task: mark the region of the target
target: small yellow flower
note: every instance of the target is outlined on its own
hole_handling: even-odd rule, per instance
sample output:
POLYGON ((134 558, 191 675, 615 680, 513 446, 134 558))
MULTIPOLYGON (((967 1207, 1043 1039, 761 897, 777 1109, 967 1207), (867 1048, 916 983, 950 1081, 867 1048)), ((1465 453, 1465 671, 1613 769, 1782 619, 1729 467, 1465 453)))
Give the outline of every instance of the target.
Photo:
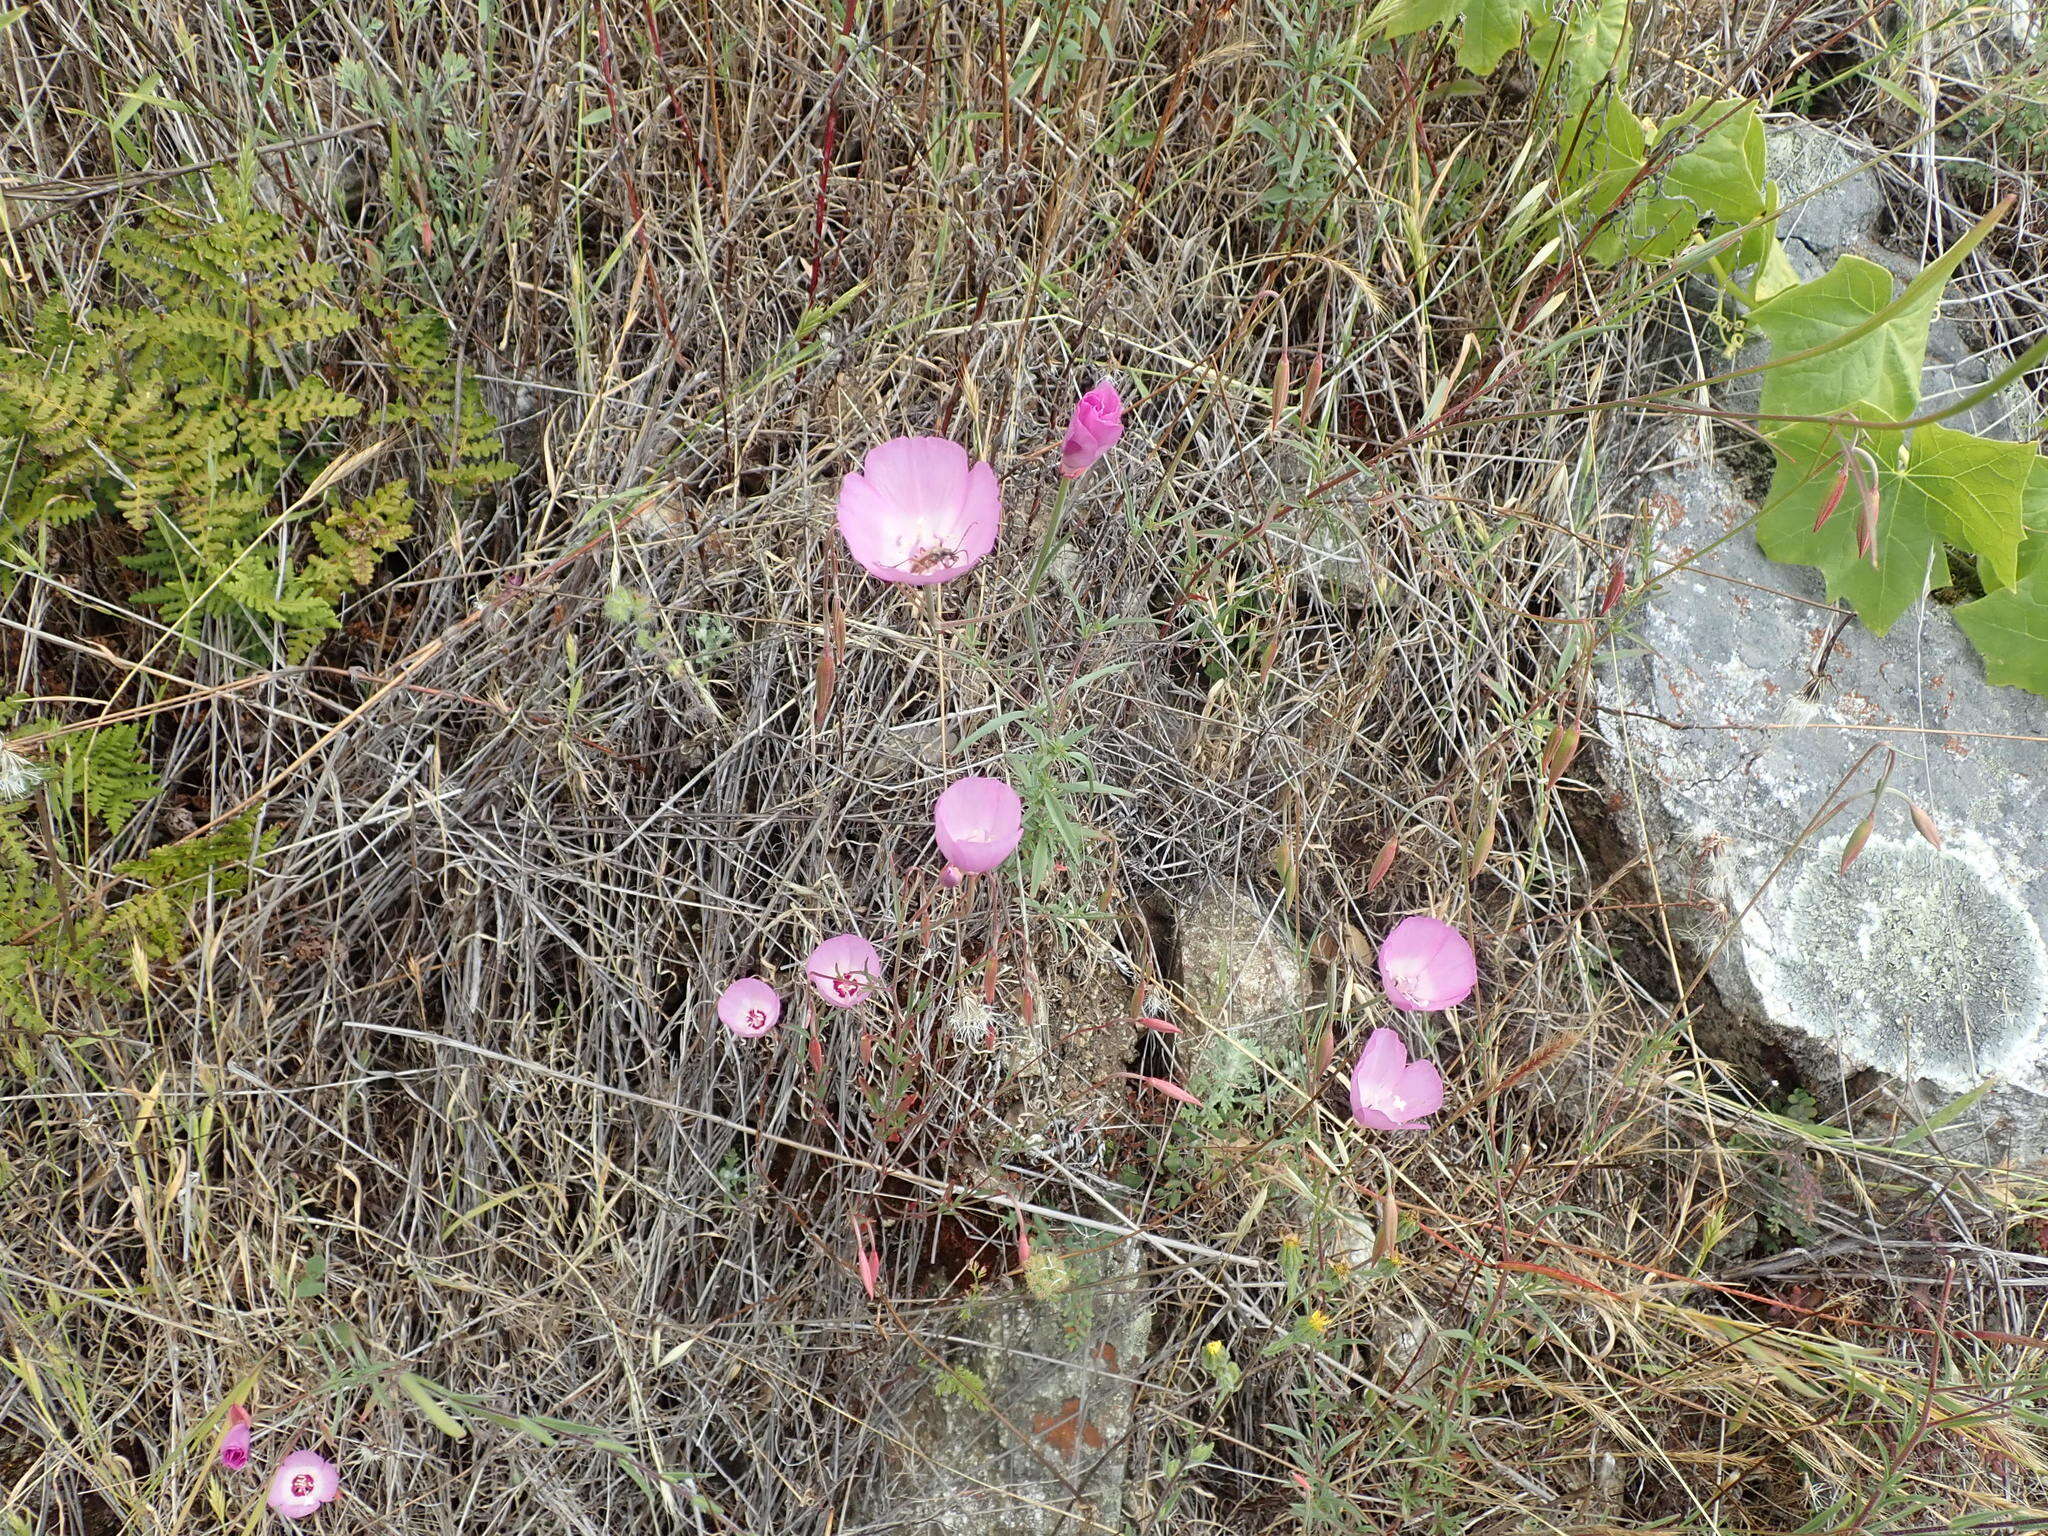
POLYGON ((1313 1332, 1319 1335, 1327 1332, 1332 1320, 1328 1314, 1318 1307, 1310 1313, 1306 1320, 1307 1327, 1313 1332))
POLYGON ((1204 1346, 1205 1352, 1211 1359, 1220 1359, 1224 1353, 1224 1344, 1219 1340, 1211 1340, 1204 1346))

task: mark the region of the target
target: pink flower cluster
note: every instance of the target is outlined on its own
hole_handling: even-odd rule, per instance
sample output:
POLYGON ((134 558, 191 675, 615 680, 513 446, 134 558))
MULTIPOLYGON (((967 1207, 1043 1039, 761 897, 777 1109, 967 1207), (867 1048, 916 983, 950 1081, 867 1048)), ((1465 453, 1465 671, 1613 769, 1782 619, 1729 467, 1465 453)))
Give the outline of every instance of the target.
MULTIPOLYGON (((1001 779, 971 775, 954 781, 937 799, 933 807, 934 840, 947 860, 941 882, 956 887, 964 876, 989 873, 1016 850, 1022 836, 1023 806, 1017 792, 1001 779)), ((835 1008, 853 1008, 865 1003, 882 983, 882 959, 873 944, 850 931, 827 938, 811 951, 804 964, 805 975, 823 1003, 835 1008)), ((717 1000, 717 1016, 735 1037, 751 1039, 767 1035, 781 1019, 782 1001, 772 985, 758 977, 733 980, 717 1000)))
MULTIPOLYGON (((294 1521, 306 1518, 340 1495, 339 1467, 312 1450, 298 1449, 283 1457, 269 1479, 266 1502, 278 1515, 294 1521)), ((251 1415, 245 1406, 237 1402, 227 1408, 227 1429, 218 1446, 218 1463, 229 1471, 241 1471, 250 1464, 252 1431, 251 1415)))
MULTIPOLYGON (((1403 1012, 1432 1011, 1456 1006, 1472 994, 1478 972, 1472 946, 1457 929, 1433 917, 1418 915, 1401 920, 1382 943, 1377 958, 1382 987, 1391 1003, 1403 1012)), ((1427 1117, 1441 1109, 1444 1094, 1441 1075, 1433 1060, 1410 1060, 1408 1049, 1396 1031, 1383 1027, 1372 1031, 1350 1077, 1350 1100, 1353 1117, 1366 1128, 1390 1131, 1426 1129, 1427 1117)))
MULTIPOLYGON (((996 472, 985 462, 972 462, 966 449, 944 437, 899 437, 870 448, 860 470, 844 476, 838 498, 837 523, 852 556, 870 575, 885 581, 921 586, 943 583, 971 570, 992 551, 1002 520, 996 472)), ((1122 436, 1122 403, 1112 381, 1104 380, 1077 401, 1061 449, 1061 475, 1074 479, 1087 472, 1122 436)))
MULTIPOLYGON (((970 571, 992 550, 1002 521, 996 472, 985 462, 972 462, 965 448, 943 437, 902 437, 870 448, 859 471, 844 476, 838 499, 837 523, 854 560, 879 580, 918 586, 939 584, 970 571)), ((955 888, 968 876, 991 873, 1015 851, 1021 839, 1024 807, 1014 788, 996 777, 966 776, 949 785, 933 805, 934 838, 946 861, 939 880, 955 888)), ((882 959, 869 941, 850 931, 827 938, 810 951, 803 972, 825 1005, 853 1009, 868 1000, 882 983, 882 959)), ((1122 435, 1122 402, 1111 380, 1103 380, 1076 403, 1061 450, 1061 474, 1072 479, 1086 472, 1122 435)), ((736 1038, 753 1039, 768 1035, 780 1021, 783 1001, 770 983, 756 976, 733 980, 716 1001, 717 1017, 736 1038)))

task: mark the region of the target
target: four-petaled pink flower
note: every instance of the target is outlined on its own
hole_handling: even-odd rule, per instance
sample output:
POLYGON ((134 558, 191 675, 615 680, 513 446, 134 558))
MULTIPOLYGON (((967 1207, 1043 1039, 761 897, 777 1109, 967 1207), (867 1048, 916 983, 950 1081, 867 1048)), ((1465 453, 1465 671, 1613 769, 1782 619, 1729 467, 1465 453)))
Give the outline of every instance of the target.
POLYGON ((1443 1087, 1439 1071, 1431 1060, 1409 1062, 1407 1049, 1394 1030, 1379 1027, 1370 1035, 1351 1076, 1350 1095, 1353 1117, 1364 1127, 1390 1131, 1426 1129, 1426 1117, 1442 1107, 1443 1087))
POLYGON ((771 986, 758 978, 749 977, 733 981, 721 994, 717 1003, 717 1016, 736 1037, 751 1039, 761 1037, 774 1028, 779 1021, 782 1010, 781 999, 771 986))
POLYGON ((1113 383, 1106 379, 1081 397, 1074 409, 1062 447, 1061 474, 1068 478, 1077 478, 1088 470, 1122 435, 1122 403, 1113 383))
POLYGON ((1007 783, 991 777, 971 776, 958 779, 939 795, 934 805, 935 841, 949 862, 948 871, 981 874, 994 869, 1014 852, 1021 838, 1023 809, 1020 797, 1007 783))
POLYGON ((339 1493, 339 1473, 336 1465, 310 1450, 301 1449, 293 1452, 280 1462, 271 1479, 267 1499, 270 1508, 287 1519, 300 1520, 312 1514, 322 1505, 335 1499, 339 1493))
POLYGON ((1404 1011, 1428 1011, 1452 1007, 1464 1001, 1475 988, 1477 969, 1472 946, 1457 929, 1431 916, 1406 917, 1392 930, 1378 951, 1378 966, 1383 988, 1394 1006, 1404 1011))
POLYGON ((881 964, 879 954, 870 943, 856 934, 844 933, 824 940, 811 953, 806 962, 806 972, 821 998, 831 1006, 846 1008, 861 1004, 880 981, 881 964))
POLYGON ((887 581, 921 585, 942 583, 971 569, 992 550, 1000 525, 1000 500, 996 474, 986 462, 970 464, 968 451, 947 438, 895 438, 868 451, 861 471, 844 477, 838 499, 838 525, 855 559, 872 575, 887 581))
POLYGON ((251 1415, 244 1405, 238 1403, 230 1405, 227 1411, 228 1428, 220 1443, 218 1452, 220 1464, 228 1470, 241 1470, 247 1466, 251 1452, 251 1415))

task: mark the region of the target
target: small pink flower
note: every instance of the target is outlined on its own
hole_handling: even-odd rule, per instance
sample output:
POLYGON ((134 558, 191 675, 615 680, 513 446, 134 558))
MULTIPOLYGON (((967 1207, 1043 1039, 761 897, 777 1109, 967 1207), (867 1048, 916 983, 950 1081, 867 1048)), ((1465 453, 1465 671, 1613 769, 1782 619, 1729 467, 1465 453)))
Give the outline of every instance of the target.
POLYGON ((1023 808, 1019 796, 1007 783, 995 778, 971 776, 957 780, 939 795, 934 806, 935 839, 950 865, 963 872, 978 874, 993 870, 1014 852, 1021 838, 1023 808))
POLYGON ((986 462, 971 464, 966 449, 944 437, 894 438, 869 450, 861 471, 844 477, 838 499, 838 525, 855 559, 872 575, 886 581, 925 585, 944 582, 975 567, 993 548, 1000 524, 1000 498, 996 474, 986 462))
POLYGON ((1353 1116, 1364 1127, 1389 1131, 1426 1129, 1426 1117, 1441 1108, 1443 1097, 1442 1078, 1433 1061, 1409 1061, 1406 1046, 1392 1029, 1380 1028, 1371 1033, 1351 1076, 1350 1096, 1353 1116))
POLYGON ((820 996, 830 1006, 845 1008, 856 1006, 864 1001, 880 980, 881 959, 872 945, 856 934, 844 933, 824 940, 812 951, 806 962, 806 972, 820 996))
POLYGON ((1062 447, 1061 474, 1068 478, 1077 478, 1088 470, 1122 435, 1122 403, 1112 381, 1105 379, 1081 397, 1074 409, 1062 447))
POLYGON ((759 1038, 773 1029, 779 1021, 782 1010, 781 999, 771 986, 758 978, 749 977, 733 981, 720 996, 717 1003, 717 1016, 736 1037, 748 1039, 759 1038))
POLYGON ((1469 943, 1457 929, 1431 916, 1408 916, 1395 926, 1378 950, 1378 966, 1383 987, 1392 1004, 1404 1011, 1428 1011, 1452 1007, 1464 1001, 1474 989, 1477 971, 1475 955, 1469 943))
POLYGON ((302 1449, 293 1452, 281 1461, 272 1476, 267 1499, 270 1508, 287 1519, 298 1520, 313 1514, 320 1506, 335 1499, 340 1492, 338 1467, 315 1452, 302 1449))
POLYGON ((246 1407, 238 1403, 230 1405, 227 1411, 228 1428, 220 1443, 218 1452, 220 1464, 228 1470, 242 1470, 250 1461, 251 1433, 251 1417, 246 1407))

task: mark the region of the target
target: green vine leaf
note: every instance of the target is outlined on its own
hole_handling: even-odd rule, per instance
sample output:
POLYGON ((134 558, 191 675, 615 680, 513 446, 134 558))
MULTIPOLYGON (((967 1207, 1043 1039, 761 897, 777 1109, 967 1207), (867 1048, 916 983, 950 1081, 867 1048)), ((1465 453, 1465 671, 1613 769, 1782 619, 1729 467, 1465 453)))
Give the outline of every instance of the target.
MULTIPOLYGON (((1818 530, 1814 526, 1824 502, 1833 496, 1847 447, 1845 431, 1825 424, 1789 423, 1769 435, 1778 463, 1756 529, 1761 548, 1774 561, 1811 565, 1822 571, 1830 600, 1847 600, 1871 629, 1881 635, 1934 584, 1946 584, 1949 571, 1941 543, 1919 503, 1903 508, 1894 499, 1879 516, 1872 552, 1875 563, 1858 550, 1856 491, 1848 487, 1836 512, 1818 530)), ((1904 432, 1863 433, 1860 441, 1877 465, 1880 487, 1897 482, 1897 461, 1904 432)), ((1852 402, 1859 417, 1877 414, 1875 407, 1852 402)))
POLYGON ((1860 406, 1863 417, 1899 421, 1910 417, 1918 401, 1920 379, 1938 286, 1853 339, 1844 339, 1894 306, 1894 281, 1889 271, 1863 258, 1847 254, 1822 276, 1782 291, 1750 312, 1750 323, 1772 342, 1775 355, 1764 371, 1760 407, 1763 414, 1830 415, 1860 406))
POLYGON ((1462 68, 1482 77, 1491 74, 1504 56, 1522 43, 1525 25, 1530 17, 1541 12, 1542 0, 1473 0, 1465 8, 1456 62, 1462 68))
POLYGON ((1955 609, 1955 618, 1983 657, 1989 681, 2023 688, 2048 697, 2048 563, 2036 561, 2035 568, 2018 582, 1955 609))
POLYGON ((1551 15, 1540 18, 1530 32, 1526 50, 1533 61, 1561 85, 1568 101, 1585 102, 1608 77, 1620 78, 1627 68, 1632 41, 1628 0, 1595 0, 1578 8, 1553 0, 1551 15), (1572 13, 1560 19, 1554 12, 1567 9, 1572 13))
MULTIPOLYGON (((1770 434, 1779 464, 1756 531, 1765 553, 1777 561, 1812 565, 1823 571, 1830 599, 1848 600, 1871 629, 1881 635, 1930 588, 1950 580, 1944 542, 1969 549, 2003 582, 2017 577, 2023 495, 2038 457, 2032 446, 1984 439, 1933 423, 1914 428, 1909 444, 1904 430, 1855 434, 1874 465, 1881 504, 1871 560, 1859 552, 1854 485, 1839 497, 1841 504, 1821 529, 1813 528, 1825 500, 1835 496, 1850 433, 1822 424, 1795 423, 1770 434)), ((1856 402, 1851 414, 1867 415, 1875 408, 1856 402)))
POLYGON ((1653 151, 1672 155, 1658 183, 1661 194, 1639 212, 1638 223, 1649 232, 1639 248, 1648 257, 1668 257, 1687 247, 1706 225, 1707 231, 1750 223, 1765 211, 1765 139, 1762 123, 1754 105, 1748 101, 1702 98, 1664 122, 1658 130, 1653 151))
POLYGON ((1929 422, 1915 429, 1899 466, 1895 494, 1906 514, 1919 517, 1950 543, 1976 554, 1988 585, 2007 585, 2019 579, 2018 558, 2023 529, 2022 506, 2031 474, 2040 459, 2031 444, 1991 440, 1929 422))

